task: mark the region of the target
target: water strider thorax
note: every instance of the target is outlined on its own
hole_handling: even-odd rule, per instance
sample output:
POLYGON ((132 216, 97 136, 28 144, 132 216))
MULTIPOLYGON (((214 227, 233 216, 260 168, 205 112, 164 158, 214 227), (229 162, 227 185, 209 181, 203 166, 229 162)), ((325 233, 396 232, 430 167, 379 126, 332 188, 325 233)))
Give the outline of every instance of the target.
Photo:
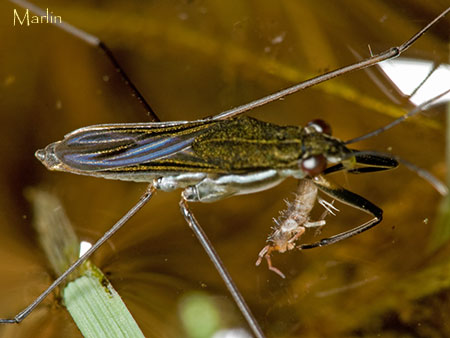
POLYGON ((229 120, 222 121, 214 125, 196 138, 192 145, 193 152, 206 162, 213 164, 230 172, 237 171, 249 171, 265 169, 298 169, 301 161, 312 156, 323 155, 329 162, 334 163, 344 160, 350 152, 341 141, 324 133, 317 132, 314 128, 294 126, 281 126, 245 116, 229 120))

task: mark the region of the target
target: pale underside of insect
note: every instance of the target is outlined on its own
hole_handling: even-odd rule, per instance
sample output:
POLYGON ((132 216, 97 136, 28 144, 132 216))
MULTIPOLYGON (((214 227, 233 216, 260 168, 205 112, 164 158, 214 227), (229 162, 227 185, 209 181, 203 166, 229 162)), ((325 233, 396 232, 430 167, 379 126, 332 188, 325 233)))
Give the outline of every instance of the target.
MULTIPOLYGON (((109 230, 78 260, 30 305, 12 319, 0 319, 1 323, 19 323, 58 285, 112 235, 151 198, 155 190, 168 191, 182 189, 180 207, 185 220, 194 230, 256 336, 263 337, 262 332, 217 255, 204 234, 188 206, 188 202, 212 202, 240 194, 248 194, 272 188, 288 177, 293 177, 301 181, 295 200, 270 238, 271 243, 261 251, 260 258, 266 257, 270 267, 270 252, 275 251, 286 251, 294 248, 307 249, 331 244, 370 229, 382 220, 382 210, 368 200, 329 181, 326 176, 337 171, 345 171, 353 174, 393 169, 399 164, 394 156, 373 152, 357 151, 347 147, 347 143, 331 136, 330 129, 321 121, 313 121, 305 127, 293 126, 281 126, 238 115, 249 110, 353 70, 361 69, 398 55, 405 50, 438 20, 448 13, 449 8, 404 44, 360 62, 317 77, 260 99, 209 118, 193 121, 184 121, 96 125, 79 129, 66 135, 63 140, 55 142, 36 152, 36 156, 48 169, 91 176, 140 182, 149 182, 149 187, 138 203, 109 230), (310 222, 309 215, 316 199, 317 189, 333 198, 363 211, 372 216, 370 220, 347 231, 314 243, 295 246, 295 242, 309 226, 322 226, 325 221, 310 222)), ((147 110, 151 109, 117 63, 108 48, 96 38, 65 23, 61 28, 86 41, 103 49, 147 110)), ((332 204, 322 203, 331 212, 332 204)))

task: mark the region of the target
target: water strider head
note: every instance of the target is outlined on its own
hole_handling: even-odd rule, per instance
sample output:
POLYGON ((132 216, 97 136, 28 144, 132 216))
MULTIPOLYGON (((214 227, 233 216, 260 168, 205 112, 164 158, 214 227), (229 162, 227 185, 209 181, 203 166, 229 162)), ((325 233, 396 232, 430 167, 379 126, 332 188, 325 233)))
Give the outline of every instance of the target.
POLYGON ((327 168, 328 164, 336 164, 341 163, 343 166, 348 167, 354 162, 353 151, 346 147, 345 143, 338 139, 331 136, 331 128, 328 123, 320 119, 316 119, 309 122, 302 130, 302 140, 300 161, 299 164, 301 169, 310 176, 314 176, 322 173, 327 168))

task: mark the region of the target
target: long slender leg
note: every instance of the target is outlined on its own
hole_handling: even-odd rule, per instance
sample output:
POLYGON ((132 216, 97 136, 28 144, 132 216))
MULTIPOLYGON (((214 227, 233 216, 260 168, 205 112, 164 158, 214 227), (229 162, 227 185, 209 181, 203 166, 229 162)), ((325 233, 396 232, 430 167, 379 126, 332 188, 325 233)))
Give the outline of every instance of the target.
POLYGON ((181 212, 186 221, 198 239, 214 265, 221 277, 239 309, 245 318, 251 329, 256 337, 265 337, 258 323, 251 312, 243 297, 236 286, 223 263, 203 230, 189 208, 187 201, 183 193, 179 204, 181 212))
POLYGON ((375 226, 381 222, 383 211, 378 207, 369 201, 362 197, 339 186, 339 185, 332 183, 321 176, 317 176, 312 180, 320 190, 332 197, 344 203, 374 216, 374 218, 365 223, 354 228, 331 237, 322 239, 317 242, 309 244, 303 244, 296 247, 299 249, 308 249, 330 245, 363 232, 375 226))
POLYGON ((27 307, 22 311, 17 314, 13 319, 0 319, 0 323, 20 323, 25 318, 57 287, 78 267, 87 259, 105 242, 115 233, 137 212, 150 200, 155 191, 153 184, 149 184, 146 190, 137 203, 117 222, 86 252, 79 258, 61 275, 40 295, 27 307))
POLYGON ((296 92, 318 84, 346 73, 372 66, 384 60, 395 58, 405 51, 434 24, 445 16, 450 11, 450 7, 449 7, 417 33, 415 34, 408 40, 399 46, 391 48, 377 55, 371 57, 367 59, 348 66, 343 67, 338 69, 316 77, 285 89, 273 94, 251 102, 247 104, 226 111, 213 117, 213 119, 227 119, 238 115, 262 105, 272 102, 296 92))
MULTIPOLYGON (((52 24, 70 34, 99 49, 104 53, 115 69, 117 73, 121 76, 123 81, 130 89, 132 96, 136 98, 146 111, 149 116, 156 122, 160 121, 156 114, 123 69, 118 62, 109 48, 99 38, 84 31, 65 22, 58 23, 53 21, 52 24)), ((46 13, 39 7, 25 0, 8 0, 11 2, 16 4, 41 16, 46 16, 46 13)))
MULTIPOLYGON (((349 140, 344 143, 349 144, 359 142, 366 139, 376 136, 384 132, 401 123, 407 119, 416 115, 423 111, 442 97, 446 95, 450 92, 450 89, 445 91, 424 102, 405 114, 396 119, 390 123, 371 132, 367 133, 363 135, 349 140)), ((424 81, 428 78, 429 74, 424 81)), ((417 87, 418 88, 421 86, 417 87)))
MULTIPOLYGON (((386 154, 380 152, 362 151, 352 150, 352 154, 349 156, 354 156, 356 163, 361 167, 353 168, 349 168, 341 163, 328 168, 321 174, 326 175, 337 171, 344 170, 352 174, 363 173, 387 170, 397 167, 399 163, 403 164, 409 169, 425 180, 437 190, 440 194, 444 196, 448 194, 448 187, 436 177, 426 170, 418 167, 411 163, 397 156, 386 154)), ((431 104, 435 102, 440 98, 449 93, 450 89, 448 89, 416 107, 407 113, 385 126, 377 129, 371 132, 356 138, 346 141, 345 144, 355 143, 377 135, 395 126, 408 118, 414 116, 423 111, 431 104)))
MULTIPOLYGON (((352 64, 313 78, 285 89, 273 94, 240 106, 236 107, 212 117, 214 119, 227 119, 241 114, 257 107, 277 100, 294 93, 305 89, 346 73, 375 65, 384 60, 395 58, 405 51, 433 25, 447 15, 450 11, 450 6, 422 29, 401 45, 397 47, 393 47, 379 54, 362 61, 352 64)), ((120 66, 110 50, 100 39, 64 22, 62 23, 53 23, 58 27, 90 44, 99 48, 104 52, 130 89, 134 95, 147 111, 150 116, 157 122, 159 119, 141 94, 126 74, 122 67, 120 66)), ((41 16, 46 16, 43 10, 25 0, 8 0, 41 16)))

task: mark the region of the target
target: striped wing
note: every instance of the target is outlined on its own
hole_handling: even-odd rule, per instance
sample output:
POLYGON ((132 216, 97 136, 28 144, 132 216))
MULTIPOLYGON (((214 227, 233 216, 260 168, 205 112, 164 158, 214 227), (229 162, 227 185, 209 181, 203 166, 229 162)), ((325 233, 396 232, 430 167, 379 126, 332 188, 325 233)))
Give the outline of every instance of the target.
MULTIPOLYGON (((176 163, 183 172, 183 158, 186 162, 202 162, 190 150, 190 146, 196 137, 200 135, 217 122, 200 120, 192 122, 151 123, 131 124, 114 124, 93 126, 79 129, 69 134, 61 141, 55 144, 54 153, 60 162, 72 169, 84 171, 119 171, 126 168, 135 168, 135 170, 152 170, 151 166, 176 163)), ((198 163, 197 167, 203 165, 198 163)))

